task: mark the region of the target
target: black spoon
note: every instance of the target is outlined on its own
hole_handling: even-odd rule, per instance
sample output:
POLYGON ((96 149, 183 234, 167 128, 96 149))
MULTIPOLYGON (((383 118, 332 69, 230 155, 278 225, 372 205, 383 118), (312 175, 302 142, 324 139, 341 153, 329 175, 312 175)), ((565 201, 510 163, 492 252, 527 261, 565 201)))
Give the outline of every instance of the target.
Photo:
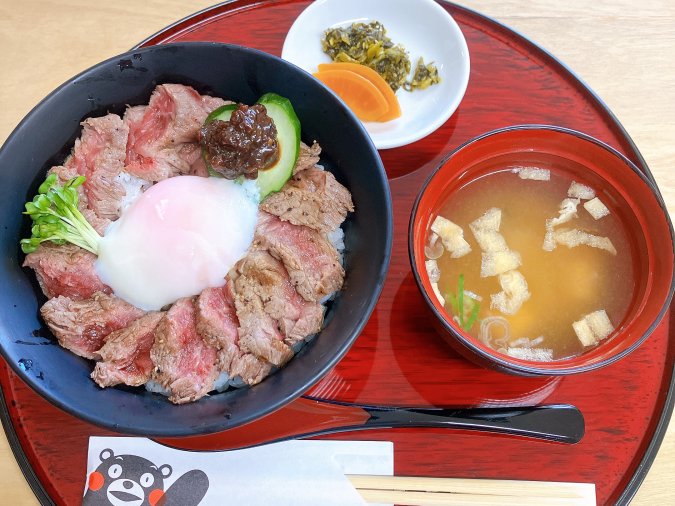
POLYGON ((448 409, 403 408, 364 406, 303 397, 264 418, 243 426, 207 436, 156 439, 161 443, 178 448, 197 450, 226 450, 244 448, 292 439, 363 430, 412 427, 460 429, 498 433, 575 445, 583 438, 585 431, 584 417, 578 409, 571 405, 552 405, 513 407, 495 407, 448 409))
POLYGON ((360 407, 371 416, 363 425, 354 427, 350 430, 361 430, 381 428, 419 427, 449 428, 500 433, 571 444, 576 444, 584 437, 585 425, 583 415, 574 405, 557 405, 538 406, 442 409, 360 407))

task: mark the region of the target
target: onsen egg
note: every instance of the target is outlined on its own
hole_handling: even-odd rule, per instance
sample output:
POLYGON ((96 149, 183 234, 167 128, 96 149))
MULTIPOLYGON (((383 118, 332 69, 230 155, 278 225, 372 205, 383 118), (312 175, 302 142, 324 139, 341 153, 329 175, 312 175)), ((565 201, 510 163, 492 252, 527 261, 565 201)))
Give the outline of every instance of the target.
POLYGON ((111 287, 116 295, 144 310, 156 310, 182 297, 198 295, 206 287, 222 286, 230 269, 244 254, 252 242, 257 219, 257 202, 248 196, 244 187, 230 180, 189 176, 169 178, 152 186, 116 221, 109 226, 101 242, 95 267, 102 281, 111 287))

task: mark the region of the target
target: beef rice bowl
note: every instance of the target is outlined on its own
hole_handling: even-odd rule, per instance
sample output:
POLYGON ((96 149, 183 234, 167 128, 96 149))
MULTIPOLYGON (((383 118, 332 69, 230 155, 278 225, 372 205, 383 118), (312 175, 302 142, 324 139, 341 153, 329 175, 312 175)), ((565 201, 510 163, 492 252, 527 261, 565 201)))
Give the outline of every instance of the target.
MULTIPOLYGON (((33 169, 32 189, 25 187, 28 200, 66 192, 85 221, 97 235, 98 250, 62 237, 50 241, 45 228, 29 231, 24 220, 21 235, 28 255, 19 258, 36 271, 42 296, 33 298, 58 342, 87 360, 62 354, 59 365, 52 347, 28 348, 49 351, 37 362, 58 369, 60 375, 81 377, 85 369, 99 385, 93 390, 76 379, 79 397, 60 386, 54 389, 56 376, 43 366, 51 381, 48 389, 36 389, 57 405, 94 422, 124 431, 166 435, 201 433, 239 425, 280 407, 320 378, 344 354, 366 320, 384 280, 391 239, 391 219, 388 190, 379 158, 352 114, 327 91, 285 63, 255 51, 210 44, 186 44, 181 46, 152 48, 139 52, 152 74, 137 85, 136 98, 121 97, 117 75, 102 87, 105 104, 98 111, 73 113, 83 125, 57 149, 53 148, 64 132, 39 125, 46 138, 41 168, 33 169), (244 214, 233 220, 206 219, 208 231, 228 235, 215 246, 230 242, 231 261, 213 269, 196 268, 201 285, 180 290, 143 290, 134 294, 134 285, 149 287, 149 281, 136 273, 120 283, 116 278, 121 265, 131 265, 111 245, 124 229, 134 229, 134 213, 165 200, 162 188, 179 187, 182 196, 191 185, 209 184, 213 191, 248 201, 244 214), (278 154, 253 153, 228 159, 207 143, 220 132, 207 130, 208 122, 233 123, 222 114, 234 116, 278 95, 287 96, 303 126, 296 129, 297 156, 288 161, 294 133, 281 123, 278 154), (271 76, 260 75, 257 90, 250 90, 250 59, 264 59, 288 73, 287 85, 280 87, 271 76), (205 52, 235 60, 242 72, 216 70, 196 65, 194 54, 205 52), (259 175, 284 163, 286 176, 253 177, 238 165, 246 156, 260 163, 259 175), (187 404, 169 411, 167 399, 141 387, 167 394, 174 403, 184 403, 212 394, 196 403, 204 415, 197 426, 186 423, 197 413, 187 404), (330 128, 325 118, 329 111, 354 130, 330 128), (140 421, 120 412, 121 405, 130 412, 148 411, 155 419, 140 421), (188 77, 167 77, 166 68, 178 65, 188 77), (240 230, 236 239, 220 221, 233 221, 240 230), (111 266, 100 267, 106 251, 113 251, 111 266), (364 233, 377 244, 375 253, 363 241, 364 233), (258 396, 248 396, 249 388, 232 388, 253 385, 258 396), (345 151, 348 142, 359 148, 353 154, 345 151), (320 330, 319 337, 300 351, 320 330), (213 89, 203 82, 219 82, 213 89), (154 132, 147 125, 162 125, 154 132), (356 191, 353 202, 348 188, 356 191)), ((72 86, 90 87, 93 81, 77 77, 47 99, 23 123, 67 98, 72 86)), ((150 256, 151 270, 172 279, 181 275, 175 265, 159 266, 167 256, 160 247, 150 256)), ((0 155, 20 148, 15 132, 0 155)), ((3 354, 15 365, 14 352, 26 350, 3 345, 3 354)), ((95 74, 119 63, 112 59, 87 72, 95 74)), ((156 226, 150 225, 142 239, 148 243, 156 226)), ((28 315, 21 324, 35 328, 28 315)), ((82 100, 74 89, 69 100, 82 100)), ((186 208, 197 213, 196 205, 182 204, 186 208)), ((137 259, 139 248, 126 254, 137 259)), ((268 151, 265 139, 257 145, 268 151)))

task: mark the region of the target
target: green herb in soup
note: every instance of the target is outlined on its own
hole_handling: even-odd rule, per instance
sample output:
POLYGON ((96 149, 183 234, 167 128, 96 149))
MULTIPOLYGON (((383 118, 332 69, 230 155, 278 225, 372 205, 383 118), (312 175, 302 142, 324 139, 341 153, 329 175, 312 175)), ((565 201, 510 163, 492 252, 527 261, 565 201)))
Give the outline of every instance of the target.
POLYGON ((464 275, 460 273, 458 295, 455 297, 452 292, 448 291, 445 298, 450 304, 455 315, 454 317, 464 331, 469 331, 476 321, 481 322, 477 318, 480 309, 480 305, 476 300, 482 300, 478 296, 470 292, 464 290, 464 275))

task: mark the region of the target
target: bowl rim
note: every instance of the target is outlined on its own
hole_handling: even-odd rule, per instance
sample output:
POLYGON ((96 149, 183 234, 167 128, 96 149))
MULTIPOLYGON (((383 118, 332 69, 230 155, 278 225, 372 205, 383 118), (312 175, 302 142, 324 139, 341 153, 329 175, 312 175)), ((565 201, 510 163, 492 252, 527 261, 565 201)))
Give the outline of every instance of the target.
MULTIPOLYGON (((20 368, 0 340, 0 354, 15 374, 35 392, 51 404, 77 418, 98 426, 117 432, 152 437, 186 437, 213 433, 238 427, 262 418, 285 406, 297 398, 321 380, 347 353, 363 330, 370 318, 384 286, 390 262, 393 242, 393 206, 386 171, 376 148, 359 120, 344 104, 338 102, 338 107, 351 117, 358 132, 365 140, 376 161, 375 168, 384 191, 383 195, 386 211, 381 225, 385 244, 379 269, 375 277, 376 281, 372 290, 372 297, 365 301, 361 318, 354 323, 352 333, 339 350, 324 363, 305 383, 302 389, 296 389, 280 395, 263 410, 244 416, 238 417, 236 423, 218 424, 208 421, 196 426, 177 426, 174 430, 162 429, 154 430, 149 426, 137 429, 130 425, 122 425, 113 421, 104 420, 100 415, 75 409, 61 399, 35 377, 20 368)), ((0 147, 0 157, 9 145, 14 143, 21 135, 26 126, 45 104, 72 83, 81 79, 95 70, 141 53, 166 52, 173 52, 180 48, 219 47, 260 58, 275 60, 312 80, 316 80, 297 66, 272 54, 240 45, 216 42, 200 41, 191 41, 160 44, 139 48, 134 48, 96 63, 66 80, 37 103, 22 119, 0 147)))
MULTIPOLYGON (((539 362, 516 359, 499 353, 494 350, 487 352, 481 347, 477 346, 473 337, 453 325, 438 311, 423 285, 422 279, 416 267, 416 260, 414 234, 420 202, 428 186, 448 161, 458 152, 471 145, 493 136, 513 131, 546 130, 577 137, 608 151, 622 161, 639 177, 652 193, 663 213, 670 232, 670 242, 675 256, 675 231, 664 200, 656 184, 629 159, 613 147, 585 133, 569 128, 551 125, 537 124, 522 124, 509 126, 489 131, 464 142, 444 157, 432 171, 422 185, 415 200, 411 213, 408 232, 408 250, 411 267, 416 283, 427 305, 444 328, 454 337, 457 342, 485 361, 491 362, 502 370, 533 376, 562 376, 593 371, 611 364, 623 358, 642 345, 658 326, 668 310, 675 292, 675 268, 672 276, 667 296, 656 318, 642 335, 630 346, 616 354, 589 364, 558 369, 552 369, 544 365, 549 362, 539 362)), ((558 364, 563 364, 568 358, 554 361, 558 364)))

